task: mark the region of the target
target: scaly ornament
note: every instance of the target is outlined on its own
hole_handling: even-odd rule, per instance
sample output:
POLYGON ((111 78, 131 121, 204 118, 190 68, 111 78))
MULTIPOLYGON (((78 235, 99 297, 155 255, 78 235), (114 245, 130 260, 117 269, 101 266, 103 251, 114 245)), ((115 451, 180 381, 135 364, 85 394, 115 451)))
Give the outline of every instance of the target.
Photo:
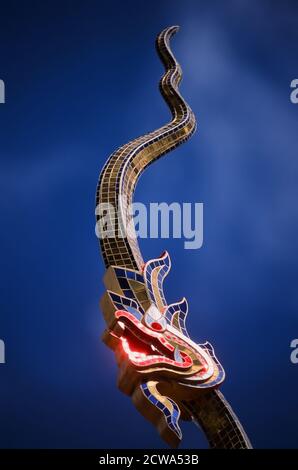
POLYGON ((101 173, 97 189, 96 207, 107 207, 104 218, 97 213, 97 225, 99 229, 101 250, 107 270, 104 277, 106 291, 101 301, 101 306, 107 326, 102 339, 115 353, 119 369, 119 389, 131 397, 137 409, 156 426, 161 436, 170 446, 177 447, 183 437, 179 425, 179 419, 196 421, 204 432, 212 448, 250 448, 251 444, 238 419, 218 388, 225 378, 224 369, 218 360, 210 343, 197 344, 191 340, 186 328, 187 302, 185 298, 175 303, 168 304, 163 293, 163 283, 171 268, 170 256, 166 251, 158 258, 144 262, 139 248, 131 214, 129 210, 138 178, 148 165, 187 140, 197 128, 194 113, 177 90, 182 77, 181 68, 170 49, 169 41, 179 28, 175 26, 164 29, 158 36, 156 42, 157 51, 165 67, 165 72, 160 82, 160 90, 172 114, 172 120, 161 128, 134 140, 116 150, 107 161, 101 173))

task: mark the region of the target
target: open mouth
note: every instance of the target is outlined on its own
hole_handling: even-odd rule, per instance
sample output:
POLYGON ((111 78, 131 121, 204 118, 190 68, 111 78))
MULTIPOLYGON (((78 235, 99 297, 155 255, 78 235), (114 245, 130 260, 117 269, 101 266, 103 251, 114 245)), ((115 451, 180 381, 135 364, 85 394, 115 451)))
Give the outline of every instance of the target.
POLYGON ((139 367, 155 366, 160 367, 164 365, 176 369, 189 369, 193 364, 192 358, 187 354, 171 344, 162 334, 150 329, 128 312, 124 311, 117 311, 115 315, 118 320, 117 324, 123 325, 122 330, 121 341, 123 349, 132 363, 139 367))

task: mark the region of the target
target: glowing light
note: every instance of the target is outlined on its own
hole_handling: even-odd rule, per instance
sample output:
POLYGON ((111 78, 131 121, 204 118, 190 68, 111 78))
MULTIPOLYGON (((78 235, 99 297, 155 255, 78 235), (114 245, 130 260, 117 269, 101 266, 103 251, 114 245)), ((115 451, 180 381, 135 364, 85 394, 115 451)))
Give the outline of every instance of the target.
POLYGON ((152 322, 150 326, 151 326, 151 328, 157 331, 159 331, 163 330, 163 328, 161 324, 157 322, 152 322))

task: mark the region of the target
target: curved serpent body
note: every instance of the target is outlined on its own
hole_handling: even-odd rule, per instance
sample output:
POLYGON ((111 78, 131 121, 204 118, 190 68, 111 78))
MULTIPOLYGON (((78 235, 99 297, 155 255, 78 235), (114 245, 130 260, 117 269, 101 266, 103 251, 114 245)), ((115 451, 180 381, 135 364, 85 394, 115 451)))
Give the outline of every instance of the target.
POLYGON ((116 150, 107 161, 101 173, 97 189, 96 205, 101 249, 107 270, 104 279, 107 290, 102 298, 101 305, 107 326, 103 339, 114 351, 120 370, 118 384, 120 389, 131 397, 137 408, 145 417, 155 424, 161 436, 172 446, 177 446, 182 437, 178 419, 191 419, 198 423, 205 433, 211 447, 238 448, 250 448, 250 443, 243 429, 231 408, 217 388, 224 379, 224 371, 209 343, 198 345, 190 339, 185 324, 188 308, 186 299, 168 305, 163 292, 163 282, 171 267, 168 253, 145 263, 141 255, 129 209, 138 178, 147 166, 188 139, 196 129, 196 121, 192 110, 179 93, 178 86, 182 77, 181 69, 170 49, 169 40, 179 27, 173 26, 162 31, 157 38, 156 44, 159 55, 165 67, 165 73, 160 82, 160 90, 172 113, 172 120, 161 128, 134 140, 116 150), (99 207, 104 208, 104 216, 98 211, 99 207))
MULTIPOLYGON (((119 219, 114 222, 116 235, 130 223, 130 217, 126 209, 131 204, 135 186, 140 175, 149 164, 185 141, 195 131, 196 125, 195 118, 190 108, 178 92, 178 85, 182 77, 181 69, 169 48, 169 39, 177 31, 178 27, 171 27, 161 33, 158 37, 156 42, 157 50, 166 68, 166 72, 160 82, 160 90, 169 106, 173 117, 171 122, 157 130, 136 139, 121 147, 111 155, 101 173, 97 193, 97 202, 111 204, 120 214, 119 219)), ((107 237, 101 239, 101 247, 106 267, 116 264, 130 268, 140 269, 144 263, 138 245, 135 240, 135 235, 131 234, 122 240, 116 237, 112 239, 107 237), (109 251, 110 246, 114 249, 109 251)))

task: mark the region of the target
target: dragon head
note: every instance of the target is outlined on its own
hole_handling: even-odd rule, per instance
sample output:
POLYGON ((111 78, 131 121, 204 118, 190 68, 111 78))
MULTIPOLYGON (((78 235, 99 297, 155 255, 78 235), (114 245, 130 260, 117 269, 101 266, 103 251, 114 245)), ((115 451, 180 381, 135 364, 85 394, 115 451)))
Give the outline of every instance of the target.
POLYGON ((108 326, 103 338, 106 344, 114 350, 120 370, 118 382, 119 388, 125 393, 131 396, 138 410, 156 425, 162 437, 173 446, 178 446, 182 436, 178 421, 180 416, 185 419, 191 419, 184 404, 197 393, 202 393, 202 389, 206 389, 218 386, 224 379, 224 370, 215 355, 211 343, 197 344, 190 339, 185 324, 188 308, 185 297, 179 302, 167 305, 163 290, 163 281, 171 269, 170 255, 166 252, 159 258, 148 261, 141 272, 120 267, 109 267, 105 276, 105 283, 107 290, 102 299, 101 306, 108 326))

